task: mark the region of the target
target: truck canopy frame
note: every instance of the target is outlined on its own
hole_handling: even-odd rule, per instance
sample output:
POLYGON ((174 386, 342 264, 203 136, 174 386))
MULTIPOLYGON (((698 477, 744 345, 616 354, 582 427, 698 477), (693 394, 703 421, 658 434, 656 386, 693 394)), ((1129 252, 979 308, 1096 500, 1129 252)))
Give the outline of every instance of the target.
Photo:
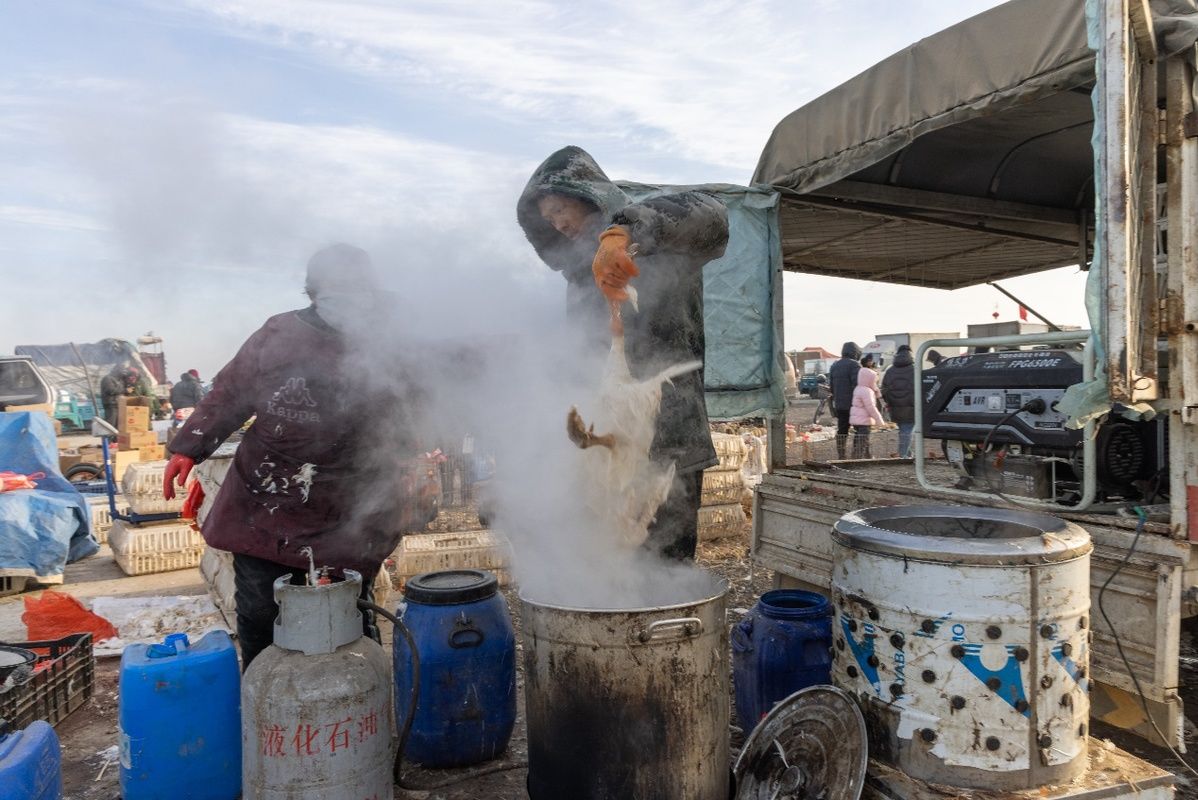
MULTIPOLYGON (((788 115, 776 126, 759 159, 753 180, 781 190, 780 228, 784 270, 951 289, 1088 261, 1094 226, 1093 90, 1097 57, 1088 43, 1084 0, 1014 0, 918 41, 788 115)), ((1174 53, 1194 41, 1192 0, 1153 0, 1151 5, 1158 38, 1174 53)))

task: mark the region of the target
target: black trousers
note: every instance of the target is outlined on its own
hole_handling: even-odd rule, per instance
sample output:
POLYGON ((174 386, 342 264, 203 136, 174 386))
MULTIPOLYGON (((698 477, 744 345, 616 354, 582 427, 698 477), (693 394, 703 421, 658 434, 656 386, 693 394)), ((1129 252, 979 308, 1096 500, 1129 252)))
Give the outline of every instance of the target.
MULTIPOLYGON (((242 670, 246 669, 256 656, 273 643, 273 626, 279 610, 273 596, 273 584, 281 575, 291 575, 293 583, 302 584, 306 579, 306 570, 290 567, 256 557, 234 553, 235 598, 237 609, 237 633, 242 656, 242 670)), ((373 612, 363 612, 363 633, 378 641, 380 637, 373 612)), ((363 574, 362 599, 373 602, 372 586, 376 572, 368 576, 363 574)))
POLYGON ((854 432, 853 441, 852 455, 854 459, 868 459, 872 458, 870 443, 870 439, 871 425, 853 425, 854 432))
POLYGON ((838 458, 843 461, 846 457, 847 441, 850 428, 850 419, 851 409, 844 410, 836 409, 835 413, 837 420, 836 446, 838 458))
POLYGON ((646 548, 668 559, 679 560, 694 560, 697 543, 697 517, 701 501, 703 471, 699 470, 675 476, 674 482, 665 502, 659 507, 654 522, 649 526, 646 548))

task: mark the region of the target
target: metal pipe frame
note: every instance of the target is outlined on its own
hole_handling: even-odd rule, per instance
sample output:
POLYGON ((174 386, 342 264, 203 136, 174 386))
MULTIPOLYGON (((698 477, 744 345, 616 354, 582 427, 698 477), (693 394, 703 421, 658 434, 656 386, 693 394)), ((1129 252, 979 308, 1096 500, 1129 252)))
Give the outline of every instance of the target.
MULTIPOLYGON (((917 401, 914 408, 915 418, 911 446, 915 448, 914 458, 917 480, 922 487, 930 491, 974 499, 996 497, 995 493, 964 490, 932 484, 926 476, 926 452, 923 434, 923 413, 924 399, 922 379, 923 367, 926 352, 935 347, 990 347, 1014 345, 1083 343, 1083 381, 1088 382, 1094 378, 1095 366, 1092 332, 1088 330, 1073 331, 1057 331, 1033 334, 953 339, 938 339, 925 342, 918 347, 914 361, 914 381, 917 393, 917 401)), ((1090 419, 1083 428, 1083 491, 1081 499, 1077 505, 1065 506, 1057 502, 1007 495, 1002 496, 1013 504, 1035 509, 1081 511, 1090 507, 1097 497, 1095 423, 1090 419)))

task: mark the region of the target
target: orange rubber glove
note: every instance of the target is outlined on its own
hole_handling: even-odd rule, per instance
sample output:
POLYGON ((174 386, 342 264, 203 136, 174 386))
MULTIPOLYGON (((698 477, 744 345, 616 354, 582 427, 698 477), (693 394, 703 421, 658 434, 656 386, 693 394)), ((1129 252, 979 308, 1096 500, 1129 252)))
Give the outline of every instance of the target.
POLYGON ((630 279, 639 275, 639 270, 628 251, 631 244, 631 238, 626 229, 620 226, 610 226, 600 236, 599 246, 593 261, 592 268, 596 284, 610 302, 625 302, 629 296, 625 288, 630 279))
POLYGON ((184 486, 195 462, 192 458, 178 454, 172 454, 164 472, 163 497, 168 500, 175 498, 175 479, 180 487, 184 486))
POLYGON ((205 492, 200 482, 196 480, 190 484, 187 496, 183 504, 180 516, 184 519, 196 520, 198 512, 205 498, 205 492))

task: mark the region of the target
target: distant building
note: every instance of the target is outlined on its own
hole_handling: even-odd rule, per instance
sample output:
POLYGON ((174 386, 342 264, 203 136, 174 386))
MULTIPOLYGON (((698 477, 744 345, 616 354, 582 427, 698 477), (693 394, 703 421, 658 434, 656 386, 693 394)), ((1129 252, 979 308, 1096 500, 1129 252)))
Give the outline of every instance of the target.
MULTIPOLYGON (((875 336, 875 341, 892 341, 896 350, 900 345, 909 345, 914 353, 918 351, 919 346, 925 342, 941 339, 956 339, 961 338, 959 331, 947 332, 901 333, 879 334, 875 336)), ((947 346, 937 346, 933 348, 944 356, 948 357, 960 354, 962 348, 947 346)))
POLYGON ((805 347, 796 351, 792 351, 787 354, 794 365, 796 374, 801 375, 805 373, 804 364, 809 361, 835 360, 840 356, 822 347, 816 346, 814 347, 805 347))
MULTIPOLYGON (((1037 333, 1047 333, 1051 328, 1043 323, 1035 323, 1016 320, 1009 321, 972 324, 967 326, 967 336, 971 338, 980 337, 1023 335, 1037 333)), ((1063 325, 1058 328, 1065 331, 1080 330, 1080 326, 1072 325, 1063 325)))

